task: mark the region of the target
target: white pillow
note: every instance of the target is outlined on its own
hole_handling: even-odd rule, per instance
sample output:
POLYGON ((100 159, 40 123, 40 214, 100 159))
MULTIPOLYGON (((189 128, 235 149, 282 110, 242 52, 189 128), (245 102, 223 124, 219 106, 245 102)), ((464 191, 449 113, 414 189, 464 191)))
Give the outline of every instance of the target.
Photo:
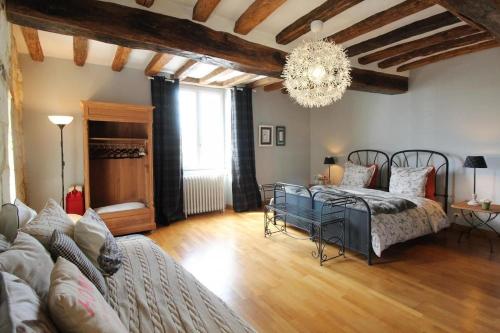
POLYGON ((408 168, 404 167, 391 167, 391 176, 390 181, 389 192, 397 194, 401 194, 410 196, 415 197, 425 197, 426 191, 427 176, 432 169, 431 167, 408 168))
POLYGON ((99 270, 107 275, 112 275, 121 267, 123 256, 114 238, 104 222, 95 211, 89 208, 81 219, 76 222, 75 227, 74 238, 75 242, 82 251, 99 270))
POLYGON ((94 284, 87 279, 74 264, 59 256, 50 277, 51 284, 50 286, 48 304, 50 313, 53 321, 56 325, 60 332, 75 333, 103 333, 107 332, 120 333, 125 333, 128 331, 121 322, 117 314, 106 301, 94 284))
POLYGON ((18 199, 16 198, 14 202, 14 205, 18 208, 19 228, 22 228, 25 224, 29 222, 35 218, 37 214, 37 212, 28 206, 18 199))
POLYGON ((72 238, 74 233, 74 223, 68 216, 65 211, 61 208, 57 202, 52 199, 49 199, 46 205, 37 216, 24 226, 20 230, 31 235, 41 242, 46 247, 48 247, 52 234, 55 229, 60 230, 72 238))
POLYGON ((360 165, 355 164, 350 162, 346 162, 345 165, 344 173, 342 181, 340 185, 343 186, 348 186, 365 188, 368 187, 374 174, 376 169, 376 164, 368 167, 360 165))

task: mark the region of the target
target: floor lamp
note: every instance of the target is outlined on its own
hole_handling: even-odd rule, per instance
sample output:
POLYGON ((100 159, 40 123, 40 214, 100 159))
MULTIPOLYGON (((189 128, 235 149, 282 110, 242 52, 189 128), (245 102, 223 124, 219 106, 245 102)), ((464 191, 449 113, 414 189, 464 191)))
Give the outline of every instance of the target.
POLYGON ((329 157, 325 157, 324 162, 325 165, 328 165, 329 170, 329 174, 328 181, 330 185, 331 183, 331 165, 333 165, 335 164, 335 160, 333 156, 332 158, 331 156, 329 157))
POLYGON ((65 164, 64 160, 63 137, 63 131, 64 127, 72 122, 73 118, 72 116, 65 116, 51 115, 53 116, 48 116, 49 121, 58 126, 60 130, 60 136, 61 158, 61 191, 62 189, 61 196, 61 205, 63 209, 65 208, 64 197, 65 193, 64 178, 64 170, 65 164))

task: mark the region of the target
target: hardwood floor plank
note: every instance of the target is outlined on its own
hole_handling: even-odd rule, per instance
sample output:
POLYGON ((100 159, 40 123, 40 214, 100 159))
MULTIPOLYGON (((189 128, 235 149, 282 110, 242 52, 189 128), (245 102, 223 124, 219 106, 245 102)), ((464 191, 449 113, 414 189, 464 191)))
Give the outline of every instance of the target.
MULTIPOLYGON (((322 268, 310 254, 314 246, 310 241, 299 241, 277 234, 270 238, 263 237, 263 212, 237 214, 230 211, 223 214, 219 213, 195 216, 156 230, 148 235, 260 332, 385 332, 496 332, 499 326, 497 310, 500 306, 500 254, 490 256, 488 242, 474 232, 468 240, 457 245, 458 232, 455 228, 391 247, 371 266, 367 266, 363 257, 347 252, 346 258, 329 261, 322 268)), ((500 251, 500 242, 495 238, 494 247, 500 251)), ((327 251, 337 250, 329 245, 327 251)), ((303 237, 303 232, 293 231, 303 237)))

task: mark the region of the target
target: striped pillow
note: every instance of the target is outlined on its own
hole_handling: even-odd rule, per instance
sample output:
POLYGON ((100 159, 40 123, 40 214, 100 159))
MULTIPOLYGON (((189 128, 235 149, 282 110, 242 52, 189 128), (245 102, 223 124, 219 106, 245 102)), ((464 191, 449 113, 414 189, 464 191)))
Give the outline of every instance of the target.
POLYGON ((68 216, 64 210, 53 199, 49 199, 42 211, 33 219, 20 229, 22 231, 29 234, 34 237, 46 247, 48 247, 50 240, 54 230, 59 230, 66 234, 72 238, 74 233, 74 223, 68 216))
POLYGON ((75 242, 70 237, 58 230, 55 229, 50 240, 49 250, 55 262, 59 256, 69 261, 78 267, 83 275, 85 275, 96 287, 103 295, 106 295, 107 289, 103 275, 99 271, 79 248, 75 242))

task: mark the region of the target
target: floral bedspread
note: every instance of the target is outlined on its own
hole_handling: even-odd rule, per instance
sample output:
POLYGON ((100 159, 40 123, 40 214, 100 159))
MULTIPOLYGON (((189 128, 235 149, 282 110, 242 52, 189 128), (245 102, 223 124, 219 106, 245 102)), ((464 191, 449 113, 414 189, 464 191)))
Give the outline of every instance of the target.
POLYGON ((449 226, 450 224, 444 211, 439 203, 429 199, 418 197, 413 197, 402 195, 397 195, 387 192, 377 190, 361 188, 356 188, 344 186, 340 187, 331 185, 317 185, 310 188, 311 192, 320 191, 327 191, 330 189, 340 189, 351 194, 363 197, 364 195, 375 196, 389 199, 397 197, 406 199, 414 203, 417 207, 393 214, 380 214, 372 215, 372 247, 376 255, 380 257, 383 251, 392 245, 432 233, 436 233, 441 230, 449 226))

